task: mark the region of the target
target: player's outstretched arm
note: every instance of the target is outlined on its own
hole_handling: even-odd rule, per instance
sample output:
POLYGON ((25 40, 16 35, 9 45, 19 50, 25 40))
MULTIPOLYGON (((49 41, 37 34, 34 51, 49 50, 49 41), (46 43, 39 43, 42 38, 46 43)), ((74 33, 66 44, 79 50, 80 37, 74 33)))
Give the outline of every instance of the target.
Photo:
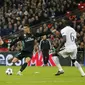
POLYGON ((16 43, 19 41, 22 41, 23 39, 23 35, 20 35, 19 37, 14 40, 14 41, 10 43, 10 47, 11 47, 16 43))
POLYGON ((2 45, 4 43, 1 37, 0 38, 0 45, 2 45))
POLYGON ((10 43, 10 47, 11 47, 20 40, 16 39, 14 41, 10 43))

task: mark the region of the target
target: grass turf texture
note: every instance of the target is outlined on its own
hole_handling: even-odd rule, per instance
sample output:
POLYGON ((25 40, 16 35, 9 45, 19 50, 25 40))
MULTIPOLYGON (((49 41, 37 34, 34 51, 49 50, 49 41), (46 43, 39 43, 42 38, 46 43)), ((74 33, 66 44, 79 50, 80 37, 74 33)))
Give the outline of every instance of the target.
MULTIPOLYGON (((27 67, 25 71, 24 71, 22 76, 20 76, 16 75, 16 74, 20 67, 15 67, 17 66, 10 67, 12 68, 14 73, 12 74, 14 75, 7 75, 6 76, 5 71, 8 67, 2 66, 0 66, 0 85, 85 85, 85 77, 81 77, 80 73, 79 72, 75 67, 63 67, 65 72, 65 73, 59 76, 57 76, 53 75, 57 72, 57 68, 55 67, 27 67)), ((83 67, 83 68, 85 72, 85 67, 83 67)))

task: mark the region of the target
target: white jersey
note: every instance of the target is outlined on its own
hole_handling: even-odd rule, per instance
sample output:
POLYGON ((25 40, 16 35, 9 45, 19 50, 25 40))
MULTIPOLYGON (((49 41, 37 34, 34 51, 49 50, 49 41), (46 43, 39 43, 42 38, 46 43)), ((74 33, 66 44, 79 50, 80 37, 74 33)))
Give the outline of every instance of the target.
POLYGON ((66 36, 66 40, 65 47, 74 46, 76 46, 75 40, 76 38, 76 32, 72 27, 68 26, 67 26, 61 30, 61 35, 64 36, 65 35, 66 36))

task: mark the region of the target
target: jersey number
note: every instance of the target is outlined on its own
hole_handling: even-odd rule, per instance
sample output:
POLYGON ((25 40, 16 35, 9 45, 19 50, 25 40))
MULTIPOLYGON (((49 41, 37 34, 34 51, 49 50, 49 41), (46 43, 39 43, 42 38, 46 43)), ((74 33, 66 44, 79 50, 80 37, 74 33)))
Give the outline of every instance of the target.
POLYGON ((70 37, 71 41, 74 42, 75 40, 73 32, 72 34, 71 32, 70 37))

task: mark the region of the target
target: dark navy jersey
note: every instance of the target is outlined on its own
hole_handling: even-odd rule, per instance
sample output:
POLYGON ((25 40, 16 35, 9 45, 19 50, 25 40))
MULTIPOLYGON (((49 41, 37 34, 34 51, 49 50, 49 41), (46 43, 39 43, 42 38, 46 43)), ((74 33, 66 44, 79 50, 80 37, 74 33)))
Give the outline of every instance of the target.
POLYGON ((19 38, 21 39, 19 40, 22 40, 24 45, 23 46, 23 51, 30 52, 32 52, 34 48, 34 43, 35 37, 30 34, 25 34, 19 38))

